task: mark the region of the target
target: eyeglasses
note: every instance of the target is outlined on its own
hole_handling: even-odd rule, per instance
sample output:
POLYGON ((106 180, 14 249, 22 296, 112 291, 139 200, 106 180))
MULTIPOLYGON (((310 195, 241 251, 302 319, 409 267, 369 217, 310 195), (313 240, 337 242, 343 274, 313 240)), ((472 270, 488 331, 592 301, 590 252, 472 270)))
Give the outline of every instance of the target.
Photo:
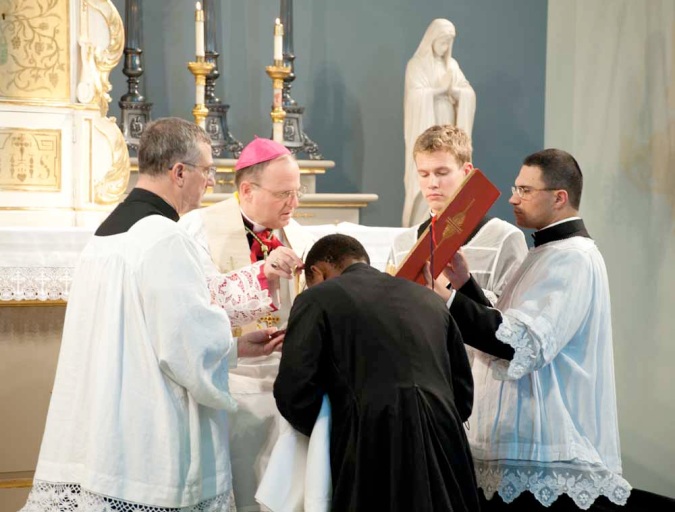
POLYGON ((273 191, 251 181, 251 184, 261 189, 266 191, 272 195, 275 199, 287 201, 293 197, 296 197, 298 200, 303 197, 307 190, 305 186, 301 186, 301 187, 295 190, 279 191, 273 191))
POLYGON ((526 199, 531 192, 542 191, 548 191, 559 190, 554 188, 535 188, 524 186, 512 186, 511 188, 512 194, 517 195, 522 199, 526 199))
POLYGON ((215 181, 215 178, 217 170, 217 166, 208 166, 198 165, 187 162, 181 162, 185 165, 190 166, 201 171, 204 177, 211 181, 215 181))

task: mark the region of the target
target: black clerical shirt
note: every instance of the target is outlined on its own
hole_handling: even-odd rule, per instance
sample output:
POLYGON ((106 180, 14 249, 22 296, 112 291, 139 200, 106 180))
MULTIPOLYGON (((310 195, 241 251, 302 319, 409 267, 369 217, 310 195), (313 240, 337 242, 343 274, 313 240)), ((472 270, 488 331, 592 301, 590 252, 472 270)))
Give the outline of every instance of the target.
POLYGON ((180 217, 176 210, 159 196, 157 194, 141 188, 134 188, 123 202, 118 205, 104 221, 95 232, 95 236, 109 236, 127 232, 135 223, 144 218, 151 215, 160 215, 168 218, 174 221, 178 221, 180 217))

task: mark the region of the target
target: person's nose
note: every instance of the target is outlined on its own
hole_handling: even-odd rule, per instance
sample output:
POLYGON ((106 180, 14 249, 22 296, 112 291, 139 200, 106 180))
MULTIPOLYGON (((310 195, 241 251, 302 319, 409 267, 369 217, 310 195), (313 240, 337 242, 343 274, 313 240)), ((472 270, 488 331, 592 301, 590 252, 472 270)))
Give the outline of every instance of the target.
POLYGON ((296 208, 298 207, 300 202, 297 194, 295 193, 293 193, 290 198, 289 201, 290 206, 295 209, 296 208))
POLYGON ((509 200, 509 203, 514 206, 520 204, 522 200, 518 194, 513 192, 509 200))
POLYGON ((428 184, 429 188, 430 188, 434 189, 439 187, 440 179, 436 176, 432 174, 432 175, 429 176, 429 180, 428 184))

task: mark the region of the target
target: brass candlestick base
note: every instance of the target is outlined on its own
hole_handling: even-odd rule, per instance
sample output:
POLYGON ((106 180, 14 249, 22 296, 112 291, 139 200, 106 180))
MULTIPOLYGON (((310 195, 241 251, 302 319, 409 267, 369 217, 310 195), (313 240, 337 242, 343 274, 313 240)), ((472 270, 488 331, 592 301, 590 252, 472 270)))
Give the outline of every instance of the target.
POLYGON ((273 90, 274 92, 271 116, 273 124, 273 138, 276 142, 283 143, 283 125, 286 114, 282 106, 282 92, 284 80, 291 72, 291 67, 283 65, 282 61, 275 61, 273 66, 266 66, 266 72, 273 82, 273 90))
POLYGON ((196 101, 192 113, 196 123, 203 128, 205 128, 205 120, 209 111, 205 104, 205 92, 206 76, 211 73, 214 67, 214 64, 209 62, 205 62, 203 57, 197 57, 197 62, 188 62, 187 66, 190 72, 194 75, 197 94, 196 95, 196 101))

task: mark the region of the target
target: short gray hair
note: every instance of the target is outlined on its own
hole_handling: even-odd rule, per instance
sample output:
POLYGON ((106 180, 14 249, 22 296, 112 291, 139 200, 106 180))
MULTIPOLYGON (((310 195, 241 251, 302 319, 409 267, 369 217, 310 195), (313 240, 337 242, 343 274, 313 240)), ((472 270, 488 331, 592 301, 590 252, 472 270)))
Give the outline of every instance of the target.
POLYGON ((183 161, 195 163, 201 156, 200 144, 206 144, 211 145, 211 140, 205 131, 196 124, 177 117, 159 118, 147 124, 139 141, 138 160, 139 174, 143 174, 156 176, 162 174, 172 167, 175 163, 183 161))

